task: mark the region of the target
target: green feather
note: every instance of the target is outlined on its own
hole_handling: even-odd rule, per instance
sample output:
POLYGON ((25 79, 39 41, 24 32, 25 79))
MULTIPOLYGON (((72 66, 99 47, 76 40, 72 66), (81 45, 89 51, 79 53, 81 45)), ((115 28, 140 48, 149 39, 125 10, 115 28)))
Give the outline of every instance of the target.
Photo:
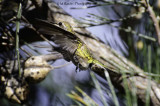
POLYGON ((82 70, 88 69, 90 64, 98 64, 98 66, 105 67, 104 65, 97 60, 93 58, 92 53, 91 55, 90 51, 85 43, 77 36, 72 27, 68 22, 61 22, 57 24, 53 24, 53 23, 47 21, 41 20, 37 19, 39 20, 35 20, 38 22, 36 26, 37 28, 38 26, 38 31, 42 33, 43 34, 50 35, 52 36, 52 40, 61 48, 60 52, 64 55, 66 55, 63 57, 67 60, 70 60, 77 66, 82 70))

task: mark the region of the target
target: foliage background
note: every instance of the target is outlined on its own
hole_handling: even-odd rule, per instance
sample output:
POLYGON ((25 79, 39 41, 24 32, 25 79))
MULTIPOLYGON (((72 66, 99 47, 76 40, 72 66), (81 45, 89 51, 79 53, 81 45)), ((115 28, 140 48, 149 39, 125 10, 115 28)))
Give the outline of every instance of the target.
MULTIPOLYGON (((70 105, 76 103, 65 95, 72 90, 75 90, 74 86, 78 86, 92 98, 98 105, 103 105, 101 98, 98 91, 95 87, 88 71, 75 72, 76 67, 72 64, 64 67, 60 69, 56 69, 50 73, 44 81, 36 85, 32 85, 29 101, 29 103, 36 106, 61 105, 70 105)), ((84 19, 89 19, 98 20, 94 15, 103 17, 111 21, 121 19, 121 18, 131 16, 136 13, 138 14, 133 17, 120 21, 112 22, 112 25, 128 29, 126 28, 130 27, 135 31, 143 34, 150 37, 157 38, 154 26, 152 21, 150 18, 148 13, 139 14, 143 8, 127 5, 122 4, 120 3, 137 4, 141 1, 132 0, 128 1, 127 0, 121 1, 117 0, 111 0, 110 5, 109 3, 105 5, 101 6, 96 6, 92 8, 82 9, 70 9, 73 8, 80 8, 84 5, 75 5, 75 2, 84 3, 87 1, 85 0, 55 0, 54 2, 58 4, 68 13, 78 20, 85 21, 84 19), (60 5, 60 2, 67 3, 73 3, 73 5, 60 5), (95 14, 90 16, 90 13, 95 14)), ((124 56, 133 62, 146 71, 151 71, 154 73, 159 74, 159 64, 160 66, 159 58, 160 54, 159 43, 151 41, 138 36, 130 32, 123 31, 108 24, 102 24, 104 25, 99 25, 87 28, 87 29, 105 43, 115 50, 120 54, 124 56)), ((111 95, 108 85, 108 82, 96 75, 96 77, 100 83, 106 100, 108 104, 112 106, 114 104, 111 95)), ((159 0, 150 0, 149 3, 153 7, 154 11, 157 16, 159 15, 158 10, 159 12, 159 0)), ((120 106, 126 104, 124 95, 119 94, 118 90, 116 90, 120 102, 120 106)), ((63 60, 58 60, 52 65, 57 66, 66 63, 66 61, 62 59, 63 60)), ((3 100, 2 105, 16 105, 10 103, 4 99, 0 99, 3 100)), ((46 50, 38 48, 34 48, 38 51, 44 54, 46 50)), ((33 44, 48 45, 44 42, 37 42, 33 44)), ((93 2, 102 3, 106 0, 93 1, 93 2)), ((28 47, 24 46, 25 49, 29 51, 28 47)), ((157 82, 160 80, 156 77, 157 82)))

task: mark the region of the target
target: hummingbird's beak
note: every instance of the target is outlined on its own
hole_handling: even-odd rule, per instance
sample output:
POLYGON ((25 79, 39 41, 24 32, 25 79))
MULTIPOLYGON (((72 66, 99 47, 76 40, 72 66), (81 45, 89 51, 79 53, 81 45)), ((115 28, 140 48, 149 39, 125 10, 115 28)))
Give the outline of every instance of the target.
POLYGON ((51 24, 58 25, 58 23, 54 22, 50 22, 51 24))

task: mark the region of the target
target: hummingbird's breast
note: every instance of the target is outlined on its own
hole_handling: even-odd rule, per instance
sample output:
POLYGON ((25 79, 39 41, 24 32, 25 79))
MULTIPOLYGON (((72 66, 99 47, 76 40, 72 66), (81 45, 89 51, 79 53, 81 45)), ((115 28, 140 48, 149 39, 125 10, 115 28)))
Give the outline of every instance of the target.
POLYGON ((79 66, 80 69, 84 70, 88 68, 90 63, 94 62, 93 61, 92 55, 91 54, 89 50, 85 44, 86 43, 84 43, 79 40, 78 42, 78 46, 76 51, 74 55, 75 57, 74 61, 75 60, 79 60, 78 61, 74 63, 79 66))

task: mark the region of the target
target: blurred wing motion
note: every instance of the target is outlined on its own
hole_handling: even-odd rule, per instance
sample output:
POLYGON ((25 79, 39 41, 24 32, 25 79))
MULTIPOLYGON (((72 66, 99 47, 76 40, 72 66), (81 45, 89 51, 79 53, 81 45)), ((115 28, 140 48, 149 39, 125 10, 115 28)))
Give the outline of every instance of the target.
MULTIPOLYGON (((94 66, 96 64, 97 68, 100 64, 100 66, 105 67, 103 64, 102 64, 98 61, 93 58, 91 54, 89 49, 88 49, 86 44, 79 38, 78 37, 74 32, 72 28, 69 23, 65 22, 61 22, 57 24, 52 23, 47 21, 37 19, 36 22, 35 26, 37 27, 39 32, 45 35, 49 35, 54 42, 55 43, 58 45, 59 45, 60 49, 59 52, 63 54, 64 58, 68 61, 70 61, 70 60, 77 66, 82 70, 88 69, 90 65, 91 66, 94 66)), ((111 68, 106 67, 109 69, 111 68)), ((90 67, 91 69, 93 68, 91 67, 90 67)), ((49 37, 48 39, 50 39, 49 37)))
POLYGON ((72 53, 73 54, 76 50, 78 46, 77 39, 79 38, 72 33, 60 27, 55 23, 55 24, 44 20, 36 19, 35 23, 36 23, 35 25, 39 32, 46 35, 50 35, 47 37, 50 41, 50 39, 54 41, 54 43, 55 43, 62 48, 62 49, 72 53))

